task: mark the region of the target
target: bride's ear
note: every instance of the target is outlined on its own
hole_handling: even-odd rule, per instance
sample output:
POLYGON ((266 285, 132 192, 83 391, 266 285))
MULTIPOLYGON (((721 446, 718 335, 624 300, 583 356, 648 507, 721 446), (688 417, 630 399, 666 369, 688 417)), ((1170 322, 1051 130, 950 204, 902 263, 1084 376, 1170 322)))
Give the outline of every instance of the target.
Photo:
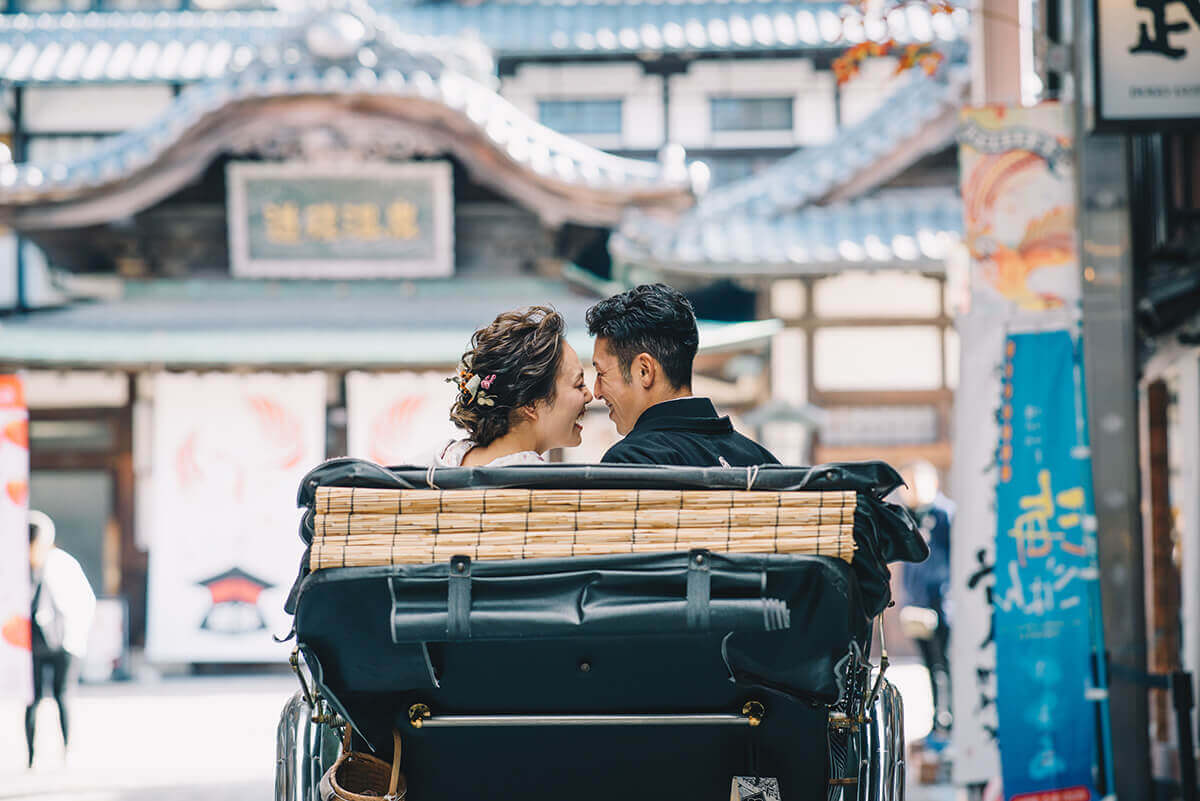
POLYGON ((539 416, 536 404, 528 404, 518 408, 519 419, 523 422, 536 422, 539 416))

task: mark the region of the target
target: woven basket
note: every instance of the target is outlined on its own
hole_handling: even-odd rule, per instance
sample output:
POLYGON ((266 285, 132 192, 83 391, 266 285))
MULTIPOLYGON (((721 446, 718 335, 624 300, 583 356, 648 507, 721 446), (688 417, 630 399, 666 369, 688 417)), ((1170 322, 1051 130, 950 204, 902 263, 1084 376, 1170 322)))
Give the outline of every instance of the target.
POLYGON ((393 760, 391 764, 371 755, 350 750, 352 730, 348 723, 345 728, 342 751, 338 758, 322 777, 319 787, 321 801, 405 801, 407 790, 405 778, 400 771, 401 757, 401 741, 399 731, 393 730, 394 746, 393 760))

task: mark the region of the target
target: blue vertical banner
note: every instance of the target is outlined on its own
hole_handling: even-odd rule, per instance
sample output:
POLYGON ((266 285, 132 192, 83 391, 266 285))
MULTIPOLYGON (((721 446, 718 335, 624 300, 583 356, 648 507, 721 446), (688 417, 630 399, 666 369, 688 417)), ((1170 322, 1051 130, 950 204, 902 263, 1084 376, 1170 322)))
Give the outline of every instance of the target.
POLYGON ((1092 657, 1098 647, 1095 639, 1098 593, 1089 454, 1077 340, 1067 330, 1011 335, 1006 338, 998 455, 996 563, 993 597, 996 652, 998 733, 1005 797, 1011 801, 1087 801, 1097 797, 1097 710, 1087 691, 1093 686, 1092 657))

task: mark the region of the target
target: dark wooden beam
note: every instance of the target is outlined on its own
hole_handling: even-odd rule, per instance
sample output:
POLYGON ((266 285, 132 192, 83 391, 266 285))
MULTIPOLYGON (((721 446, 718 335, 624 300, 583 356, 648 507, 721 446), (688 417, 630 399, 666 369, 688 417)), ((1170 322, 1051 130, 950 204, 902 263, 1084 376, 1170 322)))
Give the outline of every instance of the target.
POLYGON ((136 377, 129 373, 127 403, 118 416, 117 445, 114 457, 114 513, 119 531, 119 592, 128 602, 131 645, 144 647, 146 630, 148 553, 137 546, 135 526, 135 477, 133 457, 133 410, 136 399, 136 377))
MULTIPOLYGON (((10 112, 12 129, 11 138, 11 154, 13 162, 19 164, 27 160, 27 148, 28 136, 25 130, 24 115, 24 89, 19 86, 13 88, 13 104, 10 112)), ((25 312, 28 308, 26 289, 26 268, 24 254, 24 239, 20 232, 15 233, 15 310, 19 313, 25 312)), ((20 0, 11 0, 15 5, 20 0)))
MULTIPOLYGON (((1168 673, 1181 669, 1180 615, 1181 597, 1180 576, 1173 559, 1174 545, 1174 527, 1169 490, 1170 471, 1168 447, 1168 414, 1170 399, 1166 381, 1158 380, 1147 385, 1145 399, 1145 440, 1143 452, 1145 489, 1148 500, 1148 520, 1150 537, 1148 559, 1150 615, 1148 634, 1151 670, 1156 673, 1168 673)), ((1169 743, 1174 725, 1168 693, 1165 689, 1152 689, 1154 739, 1159 743, 1169 743)))

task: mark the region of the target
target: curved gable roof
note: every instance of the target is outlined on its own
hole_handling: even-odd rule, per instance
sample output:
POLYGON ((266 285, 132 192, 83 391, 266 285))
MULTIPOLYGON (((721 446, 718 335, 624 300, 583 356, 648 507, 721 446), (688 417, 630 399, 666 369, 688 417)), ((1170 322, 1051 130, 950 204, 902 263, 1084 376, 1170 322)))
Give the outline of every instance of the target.
POLYGON ((969 80, 964 45, 951 49, 948 61, 933 77, 913 71, 905 83, 864 120, 842 131, 827 145, 801 149, 756 175, 713 190, 679 218, 666 223, 636 212, 629 214, 610 243, 615 258, 623 264, 677 272, 707 274, 736 267, 740 274, 772 274, 831 272, 846 267, 903 264, 919 269, 941 269, 947 239, 961 234, 961 204, 953 187, 889 190, 863 197, 926 155, 943 149, 953 143, 969 80))
POLYGON ((153 204, 191 181, 220 154, 278 150, 281 136, 302 149, 313 130, 323 131, 359 157, 380 159, 451 154, 460 160, 476 179, 528 206, 552 226, 566 221, 602 225, 614 225, 628 206, 681 208, 690 204, 692 181, 684 163, 662 164, 615 157, 557 133, 528 118, 495 92, 489 72, 480 74, 478 60, 446 50, 445 44, 393 31, 387 20, 328 11, 296 29, 280 57, 251 60, 229 77, 190 87, 151 125, 106 139, 89 155, 68 163, 7 165, 0 168, 0 218, 22 228, 75 227, 120 218, 153 204))

